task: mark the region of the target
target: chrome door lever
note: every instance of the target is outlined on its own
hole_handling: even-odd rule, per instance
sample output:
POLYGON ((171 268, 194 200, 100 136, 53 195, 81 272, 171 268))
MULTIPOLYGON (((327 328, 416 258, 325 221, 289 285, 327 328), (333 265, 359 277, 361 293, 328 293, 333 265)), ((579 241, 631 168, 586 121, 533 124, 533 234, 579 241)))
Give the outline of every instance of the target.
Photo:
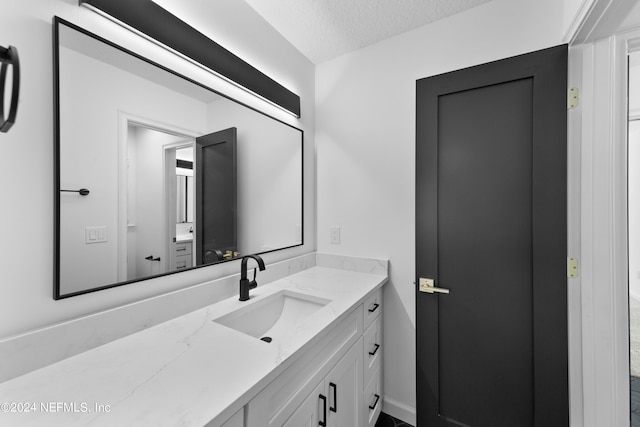
POLYGON ((435 287, 434 280, 427 278, 419 278, 419 289, 421 292, 432 293, 436 293, 449 294, 449 289, 435 287))

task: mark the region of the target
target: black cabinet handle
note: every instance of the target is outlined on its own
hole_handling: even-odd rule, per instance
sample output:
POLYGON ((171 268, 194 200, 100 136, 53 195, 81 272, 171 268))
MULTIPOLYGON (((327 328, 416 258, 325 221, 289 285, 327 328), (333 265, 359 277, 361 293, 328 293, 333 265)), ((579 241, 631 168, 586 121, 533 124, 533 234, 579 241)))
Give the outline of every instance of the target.
POLYGON ((375 400, 372 406, 371 404, 369 407, 370 410, 374 410, 376 407, 379 401, 380 397, 378 394, 375 394, 375 400))
POLYGON ((329 410, 335 413, 336 411, 337 413, 337 385, 334 383, 330 382, 329 385, 330 388, 333 388, 333 408, 330 404, 329 409, 329 410))
POLYGON ((327 413, 326 397, 324 395, 320 394, 319 397, 323 402, 323 420, 319 420, 319 426, 322 427, 326 427, 327 413))
POLYGON ((379 304, 378 303, 374 303, 372 307, 367 310, 371 313, 375 312, 379 307, 379 304))
POLYGON ((373 351, 371 352, 370 350, 369 355, 374 356, 377 352, 380 347, 380 345, 378 344, 374 344, 375 347, 373 351))

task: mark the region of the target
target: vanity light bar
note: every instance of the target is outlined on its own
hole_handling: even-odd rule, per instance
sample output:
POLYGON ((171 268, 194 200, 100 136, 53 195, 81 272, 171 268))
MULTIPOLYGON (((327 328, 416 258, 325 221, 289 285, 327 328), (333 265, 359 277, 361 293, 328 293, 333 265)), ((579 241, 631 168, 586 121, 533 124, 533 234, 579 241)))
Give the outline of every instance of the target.
POLYGON ((109 0, 79 0, 79 4, 83 5, 129 30, 144 37, 171 52, 278 108, 298 118, 300 117, 300 97, 212 40, 174 15, 150 0, 131 0, 124 2, 109 0))

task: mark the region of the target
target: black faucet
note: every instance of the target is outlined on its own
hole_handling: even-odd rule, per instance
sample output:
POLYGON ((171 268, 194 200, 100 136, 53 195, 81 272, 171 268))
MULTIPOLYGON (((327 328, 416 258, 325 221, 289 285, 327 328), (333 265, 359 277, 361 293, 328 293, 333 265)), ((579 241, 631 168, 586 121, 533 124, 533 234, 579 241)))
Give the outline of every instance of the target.
POLYGON ((249 281, 247 277, 247 264, 250 257, 257 261, 260 271, 265 270, 265 266, 264 262, 260 256, 256 255, 247 255, 242 258, 241 265, 241 276, 239 285, 240 287, 239 295, 240 294, 239 301, 245 301, 249 299, 249 290, 257 287, 256 277, 257 273, 254 267, 254 273, 253 280, 249 281))

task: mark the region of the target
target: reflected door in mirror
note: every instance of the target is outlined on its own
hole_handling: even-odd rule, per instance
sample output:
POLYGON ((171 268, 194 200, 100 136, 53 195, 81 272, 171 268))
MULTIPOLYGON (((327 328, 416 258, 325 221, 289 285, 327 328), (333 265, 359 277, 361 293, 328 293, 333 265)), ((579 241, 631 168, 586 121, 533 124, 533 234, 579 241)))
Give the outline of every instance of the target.
POLYGON ((202 136, 196 139, 196 219, 197 236, 196 241, 196 259, 197 265, 213 263, 237 256, 237 185, 236 150, 237 132, 236 127, 227 129, 202 136))

